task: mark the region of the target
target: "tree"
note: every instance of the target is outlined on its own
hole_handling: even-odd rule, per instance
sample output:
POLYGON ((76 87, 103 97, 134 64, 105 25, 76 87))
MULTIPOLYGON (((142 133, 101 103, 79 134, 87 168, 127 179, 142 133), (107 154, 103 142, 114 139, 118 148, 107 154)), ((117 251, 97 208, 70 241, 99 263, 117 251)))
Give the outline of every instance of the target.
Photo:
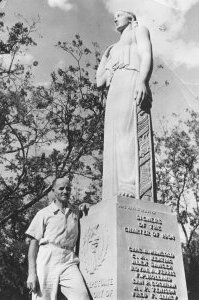
POLYGON ((199 278, 199 245, 198 241, 199 231, 199 157, 199 113, 193 111, 189 111, 187 120, 178 119, 177 123, 172 129, 168 129, 168 124, 161 129, 163 129, 160 135, 156 135, 156 167, 158 194, 159 202, 169 204, 176 213, 178 221, 184 234, 183 250, 188 288, 190 295, 190 299, 195 300, 199 292, 198 285, 194 283, 197 275, 199 278), (193 276, 195 279, 193 282, 193 276))
MULTIPOLYGON (((16 150, 16 142, 18 137, 18 142, 22 142, 22 136, 17 127, 18 123, 24 124, 17 113, 24 111, 24 98, 25 94, 24 90, 28 89, 31 67, 25 68, 18 60, 20 54, 28 47, 36 44, 31 37, 31 35, 35 29, 35 23, 27 27, 21 22, 16 23, 12 28, 5 28, 3 21, 0 23, 2 40, 0 42, 0 52, 3 57, 0 66, 0 136, 1 143, 0 152, 1 173, 0 180, 1 191, 0 208, 0 216, 4 217, 4 211, 15 208, 19 205, 21 198, 15 202, 13 196, 17 189, 20 185, 24 170, 23 167, 20 173, 13 162, 15 158, 20 162, 20 155, 16 150), (12 177, 14 173, 19 175, 17 176, 12 177), (4 63, 7 57, 7 64, 4 63), (19 102, 21 97, 22 103, 19 102)), ((0 294, 3 299, 14 299, 13 294, 16 298, 20 295, 21 299, 24 299, 23 294, 24 281, 26 274, 24 271, 25 259, 24 250, 26 246, 22 237, 25 224, 23 217, 12 219, 12 222, 1 229, 0 240, 1 245, 0 250, 0 259, 1 263, 0 274, 0 294)))
MULTIPOLYGON (((72 65, 54 71, 51 75, 51 81, 48 87, 34 85, 32 79, 32 72, 39 62, 33 62, 31 66, 26 66, 18 60, 20 55, 36 44, 32 37, 36 27, 35 23, 28 26, 22 22, 18 22, 6 32, 3 23, 1 29, 4 33, 4 40, 0 41, 0 53, 10 56, 10 63, 6 67, 2 62, 0 69, 0 163, 3 170, 0 175, 0 185, 1 189, 0 200, 0 244, 0 298, 12 300, 22 299, 29 299, 25 287, 27 266, 26 261, 27 246, 24 233, 36 211, 48 203, 47 195, 51 190, 56 179, 69 174, 71 181, 75 178, 86 180, 90 188, 82 194, 78 187, 74 194, 74 201, 78 204, 83 201, 95 203, 100 199, 101 188, 104 108, 103 102, 106 95, 106 90, 98 90, 95 85, 94 76, 99 61, 100 53, 98 45, 94 43, 92 52, 83 43, 78 34, 72 42, 57 42, 57 51, 64 51, 68 57, 73 59, 72 65)), ((191 286, 193 276, 197 273, 198 259, 198 187, 199 181, 198 164, 198 114, 191 111, 189 120, 184 123, 181 119, 178 125, 171 130, 165 129, 163 136, 156 136, 157 170, 157 183, 160 202, 168 203, 176 212, 185 236, 184 251, 189 289, 196 291, 196 287, 191 286), (189 203, 190 197, 195 206, 191 209, 189 203), (192 272, 193 265, 196 271, 192 272)), ((191 295, 198 295, 195 291, 191 295)))
POLYGON ((48 87, 34 85, 32 81, 32 69, 39 64, 35 62, 30 66, 26 66, 19 62, 19 56, 27 51, 29 46, 37 46, 32 37, 36 24, 26 26, 23 22, 19 22, 7 30, 2 26, 4 40, 0 41, 0 50, 2 54, 10 56, 10 65, 5 65, 3 60, 0 66, 0 75, 1 79, 0 88, 0 162, 2 169, 0 176, 1 193, 0 198, 0 215, 1 235, 0 240, 1 244, 0 253, 1 266, 0 271, 0 296, 4 299, 27 299, 27 292, 25 288, 26 276, 26 255, 27 247, 24 233, 31 219, 37 210, 47 203, 47 195, 51 190, 56 179, 68 175, 72 179, 76 174, 90 180, 90 189, 82 196, 78 193, 78 200, 74 197, 77 204, 85 199, 87 202, 98 201, 101 182, 101 160, 103 133, 103 123, 104 111, 103 100, 106 93, 97 89, 94 80, 94 72, 99 61, 100 54, 97 44, 93 43, 93 57, 91 52, 83 43, 77 34, 71 43, 59 42, 57 46, 59 51, 63 51, 74 59, 74 64, 64 69, 60 68, 51 74, 52 81, 48 87), (98 195, 94 192, 98 190, 98 195))
MULTIPOLYGON (((59 43, 58 46, 71 55, 76 60, 77 66, 70 66, 65 70, 60 69, 52 74, 52 81, 50 87, 46 88, 42 86, 35 87, 30 85, 29 72, 23 79, 23 85, 20 81, 20 89, 15 80, 17 88, 13 91, 13 87, 6 87, 6 92, 2 93, 1 102, 2 127, 1 130, 1 162, 4 168, 4 173, 9 175, 5 178, 5 175, 0 177, 2 188, 1 202, 3 207, 1 224, 21 213, 44 197, 51 190, 52 184, 47 186, 47 179, 52 182, 57 178, 70 174, 78 173, 83 176, 92 177, 93 172, 84 158, 90 156, 96 159, 95 163, 97 163, 102 150, 103 128, 103 116, 104 112, 103 103, 103 92, 97 90, 96 86, 89 78, 90 75, 88 69, 92 65, 87 63, 85 68, 80 65, 83 55, 88 55, 91 53, 89 49, 83 46, 79 36, 77 34, 72 44, 66 43, 59 43), (60 144, 65 145, 59 149, 60 144)), ((99 60, 99 52, 95 50, 96 60, 99 60)), ((100 176, 95 176, 97 180, 100 176)))

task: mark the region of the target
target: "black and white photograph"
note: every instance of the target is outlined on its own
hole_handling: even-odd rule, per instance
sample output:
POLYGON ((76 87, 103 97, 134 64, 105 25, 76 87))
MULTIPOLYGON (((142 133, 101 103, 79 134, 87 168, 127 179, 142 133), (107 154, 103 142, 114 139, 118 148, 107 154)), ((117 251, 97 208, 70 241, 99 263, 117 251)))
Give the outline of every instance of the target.
POLYGON ((0 300, 199 300, 199 0, 0 0, 0 252, 0 300))

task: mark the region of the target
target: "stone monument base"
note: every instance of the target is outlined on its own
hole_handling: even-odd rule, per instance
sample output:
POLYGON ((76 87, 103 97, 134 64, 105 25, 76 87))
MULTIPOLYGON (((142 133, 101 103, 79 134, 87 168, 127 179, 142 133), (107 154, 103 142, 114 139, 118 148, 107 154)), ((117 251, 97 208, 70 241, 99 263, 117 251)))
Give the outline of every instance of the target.
POLYGON ((102 202, 90 208, 89 215, 81 219, 80 248, 79 255, 81 264, 80 268, 88 287, 92 297, 95 300, 138 300, 142 299, 171 300, 188 300, 186 286, 182 256, 178 227, 176 216, 172 214, 169 207, 147 201, 136 200, 124 197, 117 197, 112 201, 102 202))

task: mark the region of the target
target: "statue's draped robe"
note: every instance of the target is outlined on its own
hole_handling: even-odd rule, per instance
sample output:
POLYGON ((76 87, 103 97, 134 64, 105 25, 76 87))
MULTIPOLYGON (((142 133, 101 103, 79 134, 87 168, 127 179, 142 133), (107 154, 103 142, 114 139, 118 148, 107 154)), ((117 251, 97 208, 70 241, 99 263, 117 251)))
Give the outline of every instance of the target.
POLYGON ((111 200, 113 196, 120 195, 134 197, 138 199, 145 199, 155 201, 153 193, 154 187, 153 153, 151 130, 151 120, 149 106, 144 110, 137 106, 134 96, 135 89, 139 74, 139 58, 135 48, 136 44, 131 45, 118 43, 114 45, 110 51, 108 59, 105 67, 107 74, 107 83, 110 87, 108 93, 106 104, 105 120, 104 139, 103 170, 103 200, 111 200))

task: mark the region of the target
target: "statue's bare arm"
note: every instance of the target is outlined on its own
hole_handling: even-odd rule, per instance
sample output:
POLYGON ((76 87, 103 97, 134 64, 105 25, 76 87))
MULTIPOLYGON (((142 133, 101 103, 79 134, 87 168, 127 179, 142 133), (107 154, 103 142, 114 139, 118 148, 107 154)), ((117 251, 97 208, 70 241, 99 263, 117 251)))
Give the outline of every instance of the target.
POLYGON ((36 260, 38 252, 39 244, 39 243, 36 239, 32 238, 30 242, 28 256, 28 273, 27 286, 30 290, 34 292, 34 293, 37 292, 38 285, 38 281, 36 267, 36 260))
POLYGON ((147 93, 147 87, 151 71, 152 65, 152 48, 149 31, 146 27, 142 26, 138 26, 136 30, 136 36, 138 52, 140 57, 140 71, 139 78, 136 89, 134 97, 138 104, 141 104, 145 97, 147 93))

